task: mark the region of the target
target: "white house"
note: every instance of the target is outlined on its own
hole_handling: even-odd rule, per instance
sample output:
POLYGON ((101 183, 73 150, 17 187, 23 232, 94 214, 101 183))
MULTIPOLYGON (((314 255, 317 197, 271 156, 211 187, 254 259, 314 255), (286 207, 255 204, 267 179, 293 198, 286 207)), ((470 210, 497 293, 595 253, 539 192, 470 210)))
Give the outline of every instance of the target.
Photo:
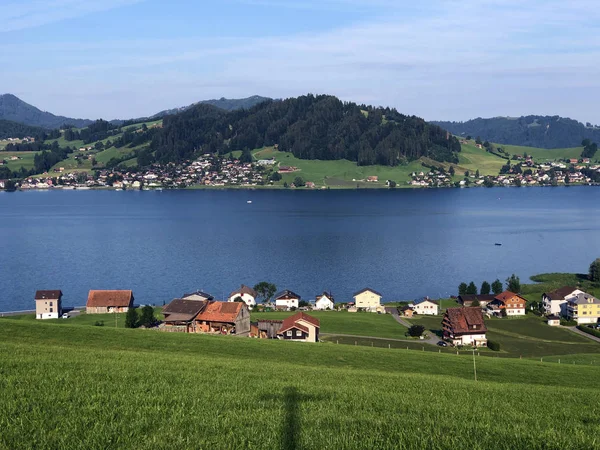
POLYGON ((35 295, 36 311, 36 319, 58 319, 62 314, 62 290, 38 290, 35 295))
POLYGON ((438 315, 438 304, 432 301, 427 298, 423 298, 415 301, 410 305, 415 313, 421 315, 438 315))
POLYGON ((315 304, 314 309, 317 310, 334 310, 334 299, 333 295, 329 292, 324 291, 323 293, 316 296, 315 304))
POLYGON ((574 287, 566 286, 551 292, 545 293, 542 296, 542 301, 546 315, 556 315, 567 316, 567 306, 568 300, 584 292, 574 287))
POLYGON ((256 304, 256 298, 258 297, 258 293, 253 289, 247 286, 242 284, 240 288, 236 290, 231 293, 228 299, 229 302, 234 302, 237 298, 241 298, 251 310, 256 304))
POLYGON ((293 292, 289 290, 283 290, 274 296, 276 308, 283 309, 291 310, 293 308, 298 308, 301 297, 293 292))

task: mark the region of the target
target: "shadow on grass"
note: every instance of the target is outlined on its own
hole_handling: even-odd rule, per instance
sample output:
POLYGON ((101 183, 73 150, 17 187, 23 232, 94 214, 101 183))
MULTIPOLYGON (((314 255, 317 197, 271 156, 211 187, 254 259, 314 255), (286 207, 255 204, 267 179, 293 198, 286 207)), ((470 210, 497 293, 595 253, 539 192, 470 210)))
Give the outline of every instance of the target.
POLYGON ((321 401, 326 400, 330 397, 326 395, 315 395, 301 394, 295 386, 288 386, 284 388, 282 395, 272 394, 266 395, 260 398, 263 400, 283 401, 285 416, 282 424, 281 433, 281 450, 295 450, 300 448, 300 432, 302 424, 301 414, 299 408, 301 402, 312 401, 321 401))

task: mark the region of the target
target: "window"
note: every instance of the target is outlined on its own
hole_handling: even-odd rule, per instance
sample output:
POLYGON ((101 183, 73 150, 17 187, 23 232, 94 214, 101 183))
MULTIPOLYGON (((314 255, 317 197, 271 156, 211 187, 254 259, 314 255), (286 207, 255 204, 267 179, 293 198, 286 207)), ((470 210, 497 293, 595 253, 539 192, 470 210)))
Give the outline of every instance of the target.
POLYGON ((53 302, 50 302, 50 306, 52 307, 53 306, 53 302))
POLYGON ((50 308, 49 311, 51 314, 53 312, 53 308, 50 308))
POLYGON ((299 337, 303 336, 302 335, 302 332, 299 330, 296 331, 296 336, 299 337))
POLYGON ((287 332, 287 336, 290 337, 292 336, 292 331, 290 330, 288 331, 287 332))

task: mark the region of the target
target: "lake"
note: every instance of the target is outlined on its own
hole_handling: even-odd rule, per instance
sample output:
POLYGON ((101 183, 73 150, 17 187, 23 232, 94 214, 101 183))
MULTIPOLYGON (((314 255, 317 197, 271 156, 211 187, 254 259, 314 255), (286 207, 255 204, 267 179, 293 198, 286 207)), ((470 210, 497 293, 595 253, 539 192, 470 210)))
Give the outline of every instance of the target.
POLYGON ((295 191, 272 190, 120 191, 64 191, 0 192, 1 311, 33 309, 36 289, 62 289, 66 306, 84 305, 90 289, 133 289, 137 304, 160 304, 199 288, 221 300, 242 283, 252 285, 263 280, 275 283, 279 289, 291 289, 309 301, 324 290, 331 290, 337 301, 351 301, 353 292, 368 286, 382 293, 384 301, 455 295, 459 282, 504 280, 514 272, 525 282, 530 275, 546 272, 586 272, 592 260, 600 256, 600 190, 593 187, 560 187, 552 188, 507 188, 295 191))

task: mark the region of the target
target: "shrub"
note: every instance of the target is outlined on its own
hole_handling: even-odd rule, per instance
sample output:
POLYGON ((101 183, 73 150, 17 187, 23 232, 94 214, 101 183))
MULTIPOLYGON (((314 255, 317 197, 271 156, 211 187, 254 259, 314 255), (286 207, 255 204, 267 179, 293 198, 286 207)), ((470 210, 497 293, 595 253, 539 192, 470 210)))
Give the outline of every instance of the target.
POLYGON ((577 322, 573 320, 560 319, 560 325, 563 326, 577 326, 577 322))
POLYGON ((495 351, 499 351, 500 349, 500 344, 497 342, 488 340, 487 345, 487 347, 491 350, 495 351))
POLYGON ((425 327, 421 325, 412 325, 408 330, 408 332, 409 336, 414 337, 420 337, 424 332, 425 331, 425 327))
POLYGON ((94 324, 94 326, 104 326, 104 321, 96 321, 94 324))
POLYGON ((137 312, 135 308, 129 308, 126 314, 125 321, 125 327, 128 328, 136 328, 138 324, 138 317, 137 312))
POLYGON ((597 330, 588 326, 586 326, 578 325, 577 328, 579 330, 586 333, 596 337, 600 338, 600 331, 597 330))

